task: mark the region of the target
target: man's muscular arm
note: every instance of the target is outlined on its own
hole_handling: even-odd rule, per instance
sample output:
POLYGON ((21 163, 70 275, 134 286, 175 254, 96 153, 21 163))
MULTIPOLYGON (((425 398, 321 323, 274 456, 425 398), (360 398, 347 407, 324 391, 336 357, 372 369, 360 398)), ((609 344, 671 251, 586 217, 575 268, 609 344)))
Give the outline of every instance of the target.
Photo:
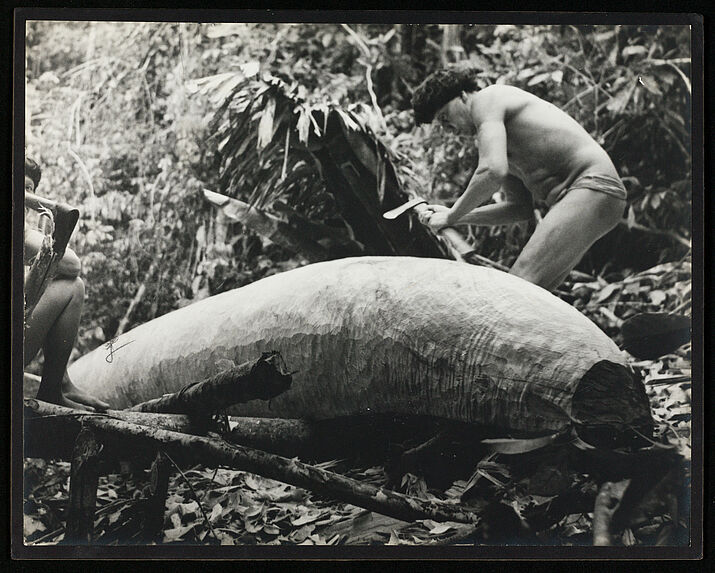
POLYGON ((504 201, 479 207, 469 212, 453 224, 458 225, 471 224, 475 225, 492 226, 508 224, 531 219, 533 215, 533 200, 530 193, 518 178, 509 175, 505 178, 501 189, 507 197, 504 201))
POLYGON ((481 98, 472 98, 470 111, 477 130, 477 142, 480 157, 478 166, 465 191, 455 203, 447 216, 447 224, 453 224, 482 204, 501 188, 508 173, 507 144, 506 129, 504 123, 504 106, 489 94, 483 94, 481 98))

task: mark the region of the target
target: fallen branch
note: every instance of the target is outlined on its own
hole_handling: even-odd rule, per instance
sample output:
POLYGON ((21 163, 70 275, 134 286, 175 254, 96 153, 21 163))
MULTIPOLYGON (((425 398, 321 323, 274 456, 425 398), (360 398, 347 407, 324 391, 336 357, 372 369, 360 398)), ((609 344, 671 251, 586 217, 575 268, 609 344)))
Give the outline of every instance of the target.
POLYGON ((182 478, 189 488, 193 497, 199 508, 203 517, 204 521, 207 525, 213 537, 217 544, 221 543, 204 509, 200 499, 197 494, 190 480, 189 480, 181 469, 168 454, 162 453, 180 474, 182 478))
POLYGON ((255 399, 269 400, 287 390, 292 383, 292 375, 285 372, 280 354, 275 353, 265 353, 258 359, 226 370, 205 380, 187 385, 178 392, 135 405, 129 411, 174 413, 196 415, 204 415, 222 410, 234 404, 246 402, 255 399))
POLYGON ((289 456, 309 454, 311 448, 318 452, 326 437, 319 434, 313 424, 304 420, 272 418, 230 417, 229 421, 231 426, 230 433, 224 437, 230 442, 269 451, 278 454, 289 456))
MULTIPOLYGON (((229 442, 270 451, 277 454, 291 456, 320 453, 325 443, 333 437, 321 432, 310 422, 294 419, 229 417, 231 431, 222 435, 229 442)), ((71 459, 71 446, 81 429, 81 419, 76 416, 77 411, 37 400, 26 395, 24 414, 25 456, 30 457, 71 459), (59 424, 55 418, 64 418, 59 424), (62 431, 56 431, 60 425, 62 431)), ((104 412, 91 413, 83 412, 83 417, 89 415, 188 434, 204 435, 208 432, 222 433, 221 428, 206 419, 197 419, 184 414, 174 414, 120 410, 108 410, 104 412)))
MULTIPOLYGON (((68 414, 54 418, 58 427, 64 425, 70 415, 97 433, 100 441, 109 443, 119 441, 132 444, 134 450, 144 448, 154 451, 160 449, 176 460, 194 464, 198 463, 210 466, 225 466, 257 474, 296 486, 392 517, 406 521, 421 519, 432 519, 436 521, 454 521, 464 523, 477 523, 480 519, 478 515, 445 502, 424 500, 369 485, 320 468, 258 450, 231 444, 223 440, 190 435, 121 421, 55 405, 53 411, 68 414)), ((43 403, 27 399, 24 404, 40 415, 46 413, 43 403)))

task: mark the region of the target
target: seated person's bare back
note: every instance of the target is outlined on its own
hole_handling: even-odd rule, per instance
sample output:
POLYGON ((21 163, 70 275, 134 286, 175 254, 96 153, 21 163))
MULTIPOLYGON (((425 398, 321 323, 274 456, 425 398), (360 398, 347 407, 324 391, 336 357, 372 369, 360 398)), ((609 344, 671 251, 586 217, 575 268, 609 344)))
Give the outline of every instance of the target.
POLYGON ((474 82, 474 73, 469 70, 445 70, 432 75, 415 93, 413 104, 418 121, 426 122, 435 117, 441 122, 463 133, 474 134, 479 151, 479 164, 466 190, 450 209, 435 204, 429 207, 422 219, 435 230, 445 226, 465 224, 500 225, 530 218, 533 214, 532 200, 544 201, 551 209, 541 222, 511 269, 511 273, 549 289, 556 288, 595 241, 614 227, 623 215, 626 194, 615 167, 605 151, 575 120, 553 105, 514 86, 496 85, 478 90, 474 82), (503 191, 507 201, 501 204, 481 206, 497 191, 503 191))

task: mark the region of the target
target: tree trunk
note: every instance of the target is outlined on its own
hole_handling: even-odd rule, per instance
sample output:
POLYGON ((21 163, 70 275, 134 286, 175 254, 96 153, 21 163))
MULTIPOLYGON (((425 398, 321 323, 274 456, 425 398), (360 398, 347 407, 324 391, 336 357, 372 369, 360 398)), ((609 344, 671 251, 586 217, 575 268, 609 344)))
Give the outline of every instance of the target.
POLYGON ((426 75, 425 55, 426 39, 426 33, 425 26, 420 24, 401 24, 400 35, 402 54, 408 56, 411 66, 415 73, 415 79, 418 83, 422 81, 426 75))
POLYGON ((465 58, 465 53, 461 43, 460 35, 461 31, 461 25, 457 24, 446 24, 440 26, 443 32, 441 48, 441 61, 443 66, 458 62, 465 58))
POLYGON ((365 257, 320 263, 281 273, 174 311, 121 335, 116 346, 135 340, 117 352, 111 365, 106 362, 106 349, 91 352, 73 363, 69 373, 77 386, 119 408, 157 397, 211 375, 219 358, 246 361, 268 350, 278 351, 294 373, 291 389, 267 403, 256 400, 230 408, 231 415, 321 420, 358 415, 422 415, 528 433, 553 433, 573 424, 574 395, 580 387, 579 411, 588 414, 590 401, 598 400, 600 415, 588 417, 597 427, 640 426, 650 419, 650 407, 641 382, 632 378, 618 347, 595 324, 572 307, 536 285, 500 271, 445 260, 399 257, 365 257), (588 391, 582 380, 593 369, 587 385, 598 384, 598 391, 588 391))
POLYGON ((102 446, 98 441, 93 431, 87 428, 83 428, 76 438, 71 466, 70 487, 64 544, 79 545, 92 544, 94 534, 94 520, 98 482, 98 467, 99 455, 102 450, 102 446))
POLYGON ((167 496, 172 466, 163 454, 157 453, 156 457, 151 467, 150 490, 150 496, 146 501, 143 528, 143 534, 144 538, 147 543, 160 542, 162 537, 167 496))

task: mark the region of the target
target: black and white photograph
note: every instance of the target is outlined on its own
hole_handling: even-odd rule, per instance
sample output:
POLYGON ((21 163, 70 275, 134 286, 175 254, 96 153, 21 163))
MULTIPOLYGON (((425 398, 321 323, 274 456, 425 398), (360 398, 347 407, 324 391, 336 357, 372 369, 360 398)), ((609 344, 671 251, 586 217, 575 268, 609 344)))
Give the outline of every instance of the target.
POLYGON ((529 23, 478 20, 406 23, 389 15, 367 21, 224 21, 33 17, 30 9, 22 14, 15 106, 15 236, 13 315, 17 325, 13 386, 16 488, 13 547, 15 556, 76 555, 79 548, 101 557, 136 555, 254 555, 385 557, 451 551, 463 558, 557 548, 566 557, 603 547, 645 555, 669 548, 690 559, 701 555, 701 413, 700 343, 692 330, 701 308, 694 298, 693 197, 701 194, 692 134, 703 129, 692 102, 703 82, 693 60, 695 20, 542 18, 529 23))

